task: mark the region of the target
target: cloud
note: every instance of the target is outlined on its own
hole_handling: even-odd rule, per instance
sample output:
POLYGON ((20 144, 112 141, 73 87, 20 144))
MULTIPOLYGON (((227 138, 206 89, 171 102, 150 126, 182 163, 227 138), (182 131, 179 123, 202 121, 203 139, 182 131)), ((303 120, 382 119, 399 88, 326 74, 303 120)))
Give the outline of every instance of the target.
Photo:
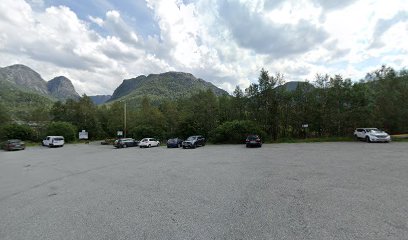
POLYGON ((320 6, 325 10, 338 10, 348 6, 357 1, 358 0, 340 0, 342 1, 336 0, 313 0, 313 2, 319 6, 320 6))
POLYGON ((408 65, 406 57, 408 46, 404 41, 408 38, 406 12, 399 12, 406 5, 405 0, 395 0, 391 3, 385 0, 335 1, 311 0, 294 1, 240 0, 149 0, 143 2, 125 4, 106 0, 95 0, 81 6, 69 1, 65 2, 67 6, 50 6, 48 1, 44 1, 48 5, 38 8, 44 2, 35 0, 1 0, 0 8, 0 67, 17 63, 26 64, 43 75, 46 80, 64 74, 71 79, 79 93, 96 94, 110 94, 125 78, 168 71, 184 71, 211 82, 232 92, 237 84, 243 89, 256 80, 262 67, 272 73, 279 72, 285 74, 287 80, 313 79, 316 73, 338 73, 356 80, 363 77, 368 69, 373 69, 378 62, 385 63, 398 69, 408 65), (134 11, 142 7, 143 11, 134 11))
MULTIPOLYGON (((0 35, 0 56, 3 66, 15 63, 17 61, 12 62, 8 59, 17 59, 19 63, 26 64, 50 79, 56 74, 63 72, 67 75, 73 77, 72 81, 78 92, 87 94, 102 93, 106 94, 111 93, 116 88, 123 78, 133 77, 136 73, 134 69, 148 73, 154 69, 160 71, 169 68, 165 62, 147 53, 143 47, 136 45, 139 43, 136 32, 126 25, 120 17, 120 13, 115 11, 108 11, 102 25, 112 34, 105 37, 90 28, 90 24, 78 18, 72 10, 64 6, 50 7, 42 11, 35 12, 24 0, 3 0, 0 4, 9 8, 0 7, 0 27, 2 31, 0 35)), ((98 23, 102 22, 94 18, 98 23)))
POLYGON ((104 23, 103 19, 102 19, 98 17, 88 16, 89 20, 94 23, 96 24, 100 27, 102 27, 104 23))
POLYGON ((231 32, 235 40, 243 47, 254 50, 257 53, 271 55, 278 58, 285 57, 306 52, 314 48, 316 45, 324 43, 328 36, 324 30, 312 24, 305 20, 301 20, 296 24, 285 24, 275 23, 266 18, 261 14, 257 12, 251 12, 243 5, 236 2, 225 2, 220 7, 219 12, 228 28, 231 32))
POLYGON ((265 0, 264 3, 264 8, 267 10, 272 10, 276 8, 281 5, 284 1, 285 0, 265 0))
POLYGON ((45 0, 28 0, 27 2, 34 8, 43 8, 45 4, 44 1, 45 0))
POLYGON ((384 33, 386 33, 389 29, 395 25, 400 22, 406 22, 406 26, 408 26, 408 11, 400 11, 391 18, 387 19, 379 19, 376 24, 374 30, 372 38, 373 40, 369 48, 380 48, 384 46, 385 44, 386 43, 382 42, 382 37, 384 33))
POLYGON ((123 41, 127 43, 134 44, 138 44, 139 42, 139 38, 136 32, 122 19, 121 15, 118 11, 114 10, 108 10, 110 11, 106 12, 105 20, 102 19, 98 17, 89 16, 88 18, 94 23, 108 31, 108 32, 114 36, 118 37, 123 41))

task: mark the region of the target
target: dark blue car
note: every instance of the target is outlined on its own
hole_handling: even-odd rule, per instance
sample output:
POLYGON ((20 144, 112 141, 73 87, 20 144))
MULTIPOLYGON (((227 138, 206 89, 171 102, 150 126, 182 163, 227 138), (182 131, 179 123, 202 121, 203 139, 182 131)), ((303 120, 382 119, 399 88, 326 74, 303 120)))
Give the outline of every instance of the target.
POLYGON ((172 139, 168 139, 167 142, 167 148, 178 148, 182 146, 182 144, 183 140, 179 138, 170 138, 172 139))

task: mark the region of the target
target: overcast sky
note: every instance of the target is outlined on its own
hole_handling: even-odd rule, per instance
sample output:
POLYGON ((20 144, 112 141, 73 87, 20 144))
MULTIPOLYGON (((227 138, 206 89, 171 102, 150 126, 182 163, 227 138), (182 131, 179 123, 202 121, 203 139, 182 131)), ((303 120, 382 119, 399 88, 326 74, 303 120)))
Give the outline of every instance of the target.
POLYGON ((144 74, 178 71, 189 72, 226 90, 232 92, 236 85, 246 89, 252 81, 256 83, 261 67, 272 73, 279 72, 284 74, 287 81, 313 80, 317 73, 339 74, 356 81, 363 78, 365 74, 385 64, 399 70, 408 66, 408 4, 406 0, 242 0, 83 0, 0 0, 0 68, 18 63, 27 65, 40 73, 45 80, 61 75, 69 77, 80 94, 110 94, 125 79, 144 74))

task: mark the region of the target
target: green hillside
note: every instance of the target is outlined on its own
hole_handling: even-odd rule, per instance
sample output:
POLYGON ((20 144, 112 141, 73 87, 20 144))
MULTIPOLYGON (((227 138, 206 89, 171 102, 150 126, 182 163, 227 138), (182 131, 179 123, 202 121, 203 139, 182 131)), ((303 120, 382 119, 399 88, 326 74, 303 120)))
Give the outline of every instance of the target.
POLYGON ((51 107, 53 103, 53 99, 49 97, 42 95, 32 91, 27 90, 7 81, 1 80, 0 78, 0 102, 7 110, 12 119, 17 120, 24 120, 31 117, 35 113, 40 111, 43 109, 47 109, 51 107))
POLYGON ((213 91, 216 96, 227 95, 229 94, 227 92, 213 85, 213 84, 197 78, 188 73, 174 72, 166 72, 168 73, 157 74, 153 74, 146 76, 140 76, 136 78, 125 80, 123 82, 114 92, 111 99, 107 102, 122 101, 124 100, 134 106, 138 106, 145 95, 150 99, 152 103, 156 105, 165 99, 176 99, 190 96, 200 91, 209 89, 213 91))

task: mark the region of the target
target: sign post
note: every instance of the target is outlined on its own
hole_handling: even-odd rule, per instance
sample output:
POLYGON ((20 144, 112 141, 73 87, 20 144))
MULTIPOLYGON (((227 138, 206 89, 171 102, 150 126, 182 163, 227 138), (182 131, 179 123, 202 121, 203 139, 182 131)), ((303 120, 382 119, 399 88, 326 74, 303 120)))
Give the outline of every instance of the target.
POLYGON ((307 130, 309 126, 309 124, 305 123, 306 124, 302 124, 302 128, 304 129, 304 137, 307 138, 307 130))
POLYGON ((79 140, 88 140, 88 132, 84 130, 83 129, 80 133, 79 131, 79 140))

